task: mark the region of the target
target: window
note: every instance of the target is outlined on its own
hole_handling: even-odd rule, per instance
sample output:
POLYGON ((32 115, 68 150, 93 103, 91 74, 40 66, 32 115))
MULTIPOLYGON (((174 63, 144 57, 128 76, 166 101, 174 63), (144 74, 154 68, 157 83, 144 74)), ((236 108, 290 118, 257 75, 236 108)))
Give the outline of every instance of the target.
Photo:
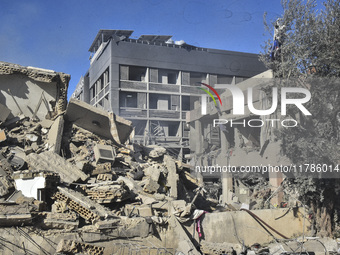
POLYGON ((140 81, 144 82, 146 81, 145 76, 146 78, 146 72, 147 68, 145 67, 129 66, 128 77, 129 80, 136 81, 140 81))
POLYGON ((138 135, 143 136, 145 131, 146 125, 147 124, 146 120, 132 120, 132 124, 135 129, 135 135, 138 135))
POLYGON ((135 92, 121 92, 120 97, 120 107, 135 108, 137 108, 137 93, 135 92))
POLYGON ((165 110, 169 110, 171 106, 170 101, 171 103, 171 97, 170 95, 158 94, 150 94, 149 97, 149 107, 150 109, 165 110))
POLYGON ((169 84, 177 84, 178 72, 178 71, 162 69, 159 69, 158 72, 158 83, 169 84))
POLYGON ((103 101, 104 99, 104 109, 106 110, 110 110, 109 95, 108 93, 104 98, 103 101))
POLYGON ((182 96, 182 110, 185 111, 189 111, 190 109, 190 96, 182 96))
POLYGON ((190 128, 190 124, 186 123, 187 122, 182 122, 183 130, 183 137, 184 137, 188 138, 189 136, 190 128))
POLYGON ((207 74, 205 73, 197 73, 191 72, 190 75, 190 85, 197 85, 197 83, 207 83, 207 74))
POLYGON ((233 79, 233 76, 219 75, 217 75, 217 84, 231 84, 233 79))
POLYGON ((169 125, 168 123, 169 130, 168 135, 171 136, 178 136, 179 126, 180 123, 178 122, 169 122, 169 125))
POLYGON ((103 77, 104 75, 104 80, 103 78, 104 82, 104 86, 106 87, 109 83, 110 79, 109 81, 109 68, 107 68, 106 71, 105 70, 103 77))
POLYGON ((95 98, 96 94, 96 86, 94 85, 91 89, 91 99, 95 98))
POLYGON ((151 121, 150 123, 150 127, 152 135, 155 136, 164 137, 171 136, 178 137, 179 135, 179 130, 180 122, 168 121, 151 121))

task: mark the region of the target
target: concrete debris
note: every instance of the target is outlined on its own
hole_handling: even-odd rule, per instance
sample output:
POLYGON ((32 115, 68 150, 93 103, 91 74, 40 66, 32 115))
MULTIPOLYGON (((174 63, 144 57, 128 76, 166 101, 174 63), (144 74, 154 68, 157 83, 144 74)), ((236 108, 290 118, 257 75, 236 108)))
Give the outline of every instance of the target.
POLYGON ((112 113, 108 113, 103 110, 90 105, 84 102, 73 99, 72 98, 69 102, 66 113, 66 119, 71 122, 95 134, 107 139, 112 139, 118 144, 124 143, 129 137, 132 130, 132 126, 131 122, 123 119, 117 116, 112 113))
POLYGON ((36 170, 32 171, 26 170, 14 172, 12 176, 15 182, 16 189, 21 192, 24 196, 28 197, 32 197, 38 200, 42 201, 46 201, 48 199, 48 195, 52 194, 54 190, 60 182, 60 178, 59 175, 53 172, 36 170))
POLYGON ((41 226, 41 228, 46 229, 65 229, 66 231, 70 231, 78 229, 79 221, 76 214, 76 213, 71 212, 67 213, 56 213, 48 212, 41 216, 45 217, 41 226))
POLYGON ((58 244, 56 251, 57 253, 68 254, 80 254, 99 255, 103 255, 104 253, 104 249, 106 248, 102 247, 96 246, 92 244, 86 243, 77 242, 72 240, 61 240, 58 244))
POLYGON ((11 112, 7 107, 0 103, 0 122, 5 122, 8 117, 9 116, 11 112))
POLYGON ((204 240, 202 240, 202 242, 200 244, 200 249, 203 254, 212 255, 228 254, 229 255, 240 254, 242 251, 242 245, 235 243, 234 244, 230 243, 225 243, 208 242, 204 240))
POLYGON ((158 182, 161 172, 161 170, 158 164, 153 164, 155 165, 152 165, 144 169, 144 172, 145 176, 149 176, 152 180, 158 182))
POLYGON ((2 142, 6 140, 7 139, 6 136, 5 131, 0 129, 0 142, 2 142))
POLYGON ((65 202, 68 207, 78 213, 82 217, 87 220, 93 222, 99 219, 105 219, 109 218, 113 216, 110 211, 106 208, 96 203, 90 199, 81 194, 81 193, 65 187, 58 187, 58 192, 56 192, 54 196, 56 200, 60 201, 65 202))
POLYGON ((121 202, 125 200, 130 199, 131 195, 129 190, 127 186, 121 185, 116 185, 113 184, 109 185, 105 185, 97 186, 85 189, 85 192, 89 198, 96 201, 98 203, 102 204, 116 202, 121 202))
POLYGON ((143 148, 145 155, 151 158, 157 158, 162 156, 166 153, 166 149, 160 146, 154 145, 149 145, 151 146, 146 146, 143 148))
POLYGON ((157 182, 150 178, 151 179, 147 179, 145 184, 143 188, 144 191, 148 193, 156 193, 158 190, 160 186, 159 185, 157 182))
POLYGON ((169 247, 178 254, 234 254, 244 252, 240 242, 249 247, 255 242, 269 243, 274 238, 259 228, 267 225, 290 237, 301 235, 312 227, 308 211, 299 208, 263 209, 271 194, 271 187, 260 182, 246 183, 236 180, 233 192, 228 192, 226 201, 222 199, 221 182, 202 182, 191 173, 192 166, 170 156, 166 148, 156 145, 131 144, 133 129, 131 122, 120 117, 79 101, 71 99, 66 108, 66 95, 69 76, 52 71, 18 66, 0 62, 0 80, 10 81, 5 89, 0 91, 6 100, 0 100, 0 227, 0 233, 11 232, 17 239, 7 236, 0 238, 0 254, 37 254, 42 251, 46 254, 109 254, 113 247, 125 247, 127 241, 146 244, 156 244, 146 246, 148 251, 162 247, 169 247), (18 83, 19 77, 9 78, 17 74, 24 75, 33 80, 32 84, 18 83), (27 98, 19 98, 19 87, 29 94, 27 98), (13 231, 17 231, 22 234, 16 237, 13 231), (262 231, 252 233, 249 228, 262 231), (30 94, 31 88, 40 88, 30 94), (256 209, 256 213, 248 213, 256 209), (257 223, 261 219, 262 226, 257 223))
POLYGON ((7 175, 2 175, 4 176, 0 176, 0 197, 4 197, 14 191, 14 185, 12 179, 11 181, 7 175))
POLYGON ((43 170, 48 169, 54 172, 59 174, 62 182, 71 183, 80 180, 85 181, 88 177, 86 174, 73 165, 67 162, 64 158, 53 152, 49 151, 46 151, 39 154, 33 153, 29 154, 26 158, 27 163, 31 169, 43 170))
POLYGON ((50 151, 55 152, 53 153, 59 154, 61 146, 63 130, 64 126, 64 121, 63 116, 59 116, 50 127, 49 131, 48 132, 47 143, 50 151))
POLYGON ((24 224, 31 224, 32 222, 32 216, 29 208, 26 206, 22 204, 1 204, 0 207, 0 225, 3 226, 10 226, 8 227, 15 226, 20 226, 24 224))

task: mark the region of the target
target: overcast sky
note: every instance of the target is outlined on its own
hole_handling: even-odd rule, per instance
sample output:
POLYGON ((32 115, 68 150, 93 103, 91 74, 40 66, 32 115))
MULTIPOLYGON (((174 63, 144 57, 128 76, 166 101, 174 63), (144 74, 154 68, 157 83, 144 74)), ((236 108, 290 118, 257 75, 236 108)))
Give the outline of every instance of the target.
POLYGON ((200 0, 196 1, 174 0, 86 0, 79 1, 71 0, 61 0, 57 1, 47 0, 0 0, 0 61, 55 70, 56 71, 71 74, 71 78, 68 96, 72 94, 81 76, 85 74, 89 66, 89 48, 99 29, 135 30, 131 38, 137 38, 143 34, 152 34, 173 35, 173 40, 184 40, 186 43, 202 47, 255 53, 259 53, 265 40, 272 37, 264 30, 263 19, 263 13, 268 12, 268 19, 275 19, 281 16, 282 10, 279 0, 200 0))

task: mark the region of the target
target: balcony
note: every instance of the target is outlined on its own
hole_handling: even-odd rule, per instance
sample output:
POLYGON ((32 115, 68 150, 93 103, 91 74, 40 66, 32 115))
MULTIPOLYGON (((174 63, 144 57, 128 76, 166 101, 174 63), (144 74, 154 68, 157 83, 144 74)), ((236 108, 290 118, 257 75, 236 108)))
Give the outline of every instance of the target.
POLYGON ((181 91, 183 93, 193 94, 198 95, 206 93, 202 91, 195 86, 183 85, 182 84, 181 91))
POLYGON ((149 89, 150 91, 154 91, 171 92, 175 92, 179 93, 180 91, 180 87, 179 85, 171 84, 152 83, 149 84, 149 89))
POLYGON ((180 117, 180 113, 179 111, 165 110, 156 110, 150 109, 149 112, 149 117, 152 118, 168 118, 179 119, 180 117))
POLYGON ((120 81, 120 88, 124 89, 139 90, 147 90, 147 83, 138 81, 120 81))
POLYGON ((147 116, 147 110, 143 109, 136 108, 120 107, 120 116, 123 117, 129 117, 146 118, 147 116))

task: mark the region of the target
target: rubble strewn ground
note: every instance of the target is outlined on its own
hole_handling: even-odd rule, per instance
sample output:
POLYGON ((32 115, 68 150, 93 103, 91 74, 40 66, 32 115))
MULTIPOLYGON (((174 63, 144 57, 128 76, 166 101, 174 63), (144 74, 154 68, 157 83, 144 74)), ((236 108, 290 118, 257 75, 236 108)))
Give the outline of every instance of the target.
MULTIPOLYGON (((179 217, 189 216, 196 205, 179 199, 193 199, 196 194, 190 191, 180 192, 186 189, 179 176, 184 176, 183 182, 188 182, 188 176, 193 187, 198 187, 198 182, 192 177, 183 163, 179 162, 167 155, 164 147, 119 144, 113 138, 109 139, 83 128, 68 120, 64 121, 64 113, 53 119, 38 120, 23 116, 8 126, 5 121, 0 124, 5 138, 1 143, 1 217, 0 224, 4 227, 10 227, 11 231, 20 231, 34 243, 30 233, 38 231, 43 238, 54 234, 59 242, 43 249, 48 253, 71 254, 79 253, 104 254, 105 247, 63 238, 66 233, 76 233, 80 235, 89 231, 99 235, 90 242, 103 242, 108 237, 127 239, 132 238, 144 238, 155 233, 155 228, 166 229, 170 218, 169 207, 173 207, 173 213, 179 217), (59 142, 60 146, 57 154, 55 144, 59 142), (54 129, 55 124, 58 128, 54 129)), ((21 252, 36 252, 34 247, 20 245, 9 248, 3 243, 2 249, 5 253, 10 251, 21 252)), ((82 111, 98 110, 87 105, 82 111)), ((111 115, 106 115, 108 125, 113 122, 111 115)), ((158 246, 147 245, 143 248, 153 249, 158 246)), ((4 236, 1 242, 7 242, 4 236)), ((82 123, 81 118, 76 121, 82 123)), ((112 126, 106 130, 112 130, 112 126)))
MULTIPOLYGON (((21 114, 14 116, 6 105, 0 104, 1 113, 0 124, 0 254, 233 254, 272 254, 288 252, 295 254, 297 249, 301 250, 305 242, 313 243, 314 239, 299 240, 294 238, 310 230, 311 226, 307 211, 300 207, 262 210, 253 210, 266 208, 266 202, 270 197, 270 189, 262 182, 256 182, 249 197, 253 203, 241 204, 235 196, 234 202, 226 206, 219 204, 220 185, 215 183, 202 183, 190 174, 190 166, 168 155, 166 149, 157 145, 144 146, 130 143, 133 128, 130 122, 112 114, 75 100, 71 100, 68 105, 51 111, 45 118, 21 114), (290 247, 297 246, 296 251, 283 248, 282 244, 290 247), (281 238, 292 238, 285 241, 281 238)), ((335 253, 337 243, 333 240, 323 240, 328 244, 327 251, 335 253)), ((322 244, 309 250, 321 254, 324 250, 322 244)))

